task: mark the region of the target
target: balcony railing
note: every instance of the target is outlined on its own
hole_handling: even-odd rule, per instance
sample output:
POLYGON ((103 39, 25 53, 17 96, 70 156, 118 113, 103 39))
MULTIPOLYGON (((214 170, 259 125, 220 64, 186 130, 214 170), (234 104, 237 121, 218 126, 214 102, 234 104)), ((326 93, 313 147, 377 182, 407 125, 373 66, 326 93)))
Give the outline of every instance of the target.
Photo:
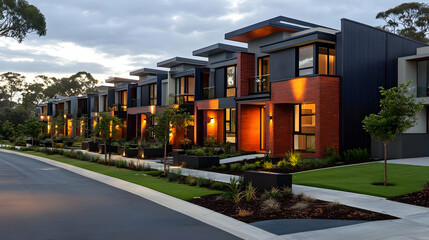
POLYGON ((132 98, 131 103, 129 107, 137 107, 137 99, 133 99, 132 98))
POLYGON ((203 99, 211 99, 215 98, 215 87, 213 86, 214 87, 209 87, 203 88, 203 99))
POLYGON ((182 95, 176 95, 175 98, 175 104, 179 104, 179 105, 187 103, 193 103, 194 101, 194 95, 180 94, 182 95))
POLYGON ((116 111, 127 111, 127 106, 122 104, 114 104, 111 109, 111 110, 116 111))
POLYGON ((250 78, 249 79, 249 94, 255 94, 266 93, 270 92, 270 75, 268 74, 266 75, 261 75, 250 78))

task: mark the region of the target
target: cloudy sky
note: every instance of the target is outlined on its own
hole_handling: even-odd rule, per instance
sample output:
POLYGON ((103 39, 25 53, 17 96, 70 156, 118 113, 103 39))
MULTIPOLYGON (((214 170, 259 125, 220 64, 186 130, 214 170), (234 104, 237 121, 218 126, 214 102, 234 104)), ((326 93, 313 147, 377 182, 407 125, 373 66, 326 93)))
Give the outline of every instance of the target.
POLYGON ((129 72, 142 67, 155 67, 157 62, 176 56, 192 57, 192 51, 218 42, 240 45, 241 44, 224 40, 224 34, 242 27, 280 15, 315 23, 340 30, 340 18, 347 18, 374 26, 384 24, 374 17, 379 12, 398 5, 402 1, 390 0, 334 0, 330 1, 310 0, 221 0, 214 1, 188 0, 102 0, 26 0, 31 4, 37 6, 46 17, 47 25, 47 35, 43 37, 32 35, 28 37, 20 44, 14 39, 0 38, 0 73, 10 71, 22 73, 30 80, 36 75, 41 74, 60 77, 70 75, 79 71, 86 71, 91 73, 99 80, 103 81, 110 76, 129 77, 129 72))

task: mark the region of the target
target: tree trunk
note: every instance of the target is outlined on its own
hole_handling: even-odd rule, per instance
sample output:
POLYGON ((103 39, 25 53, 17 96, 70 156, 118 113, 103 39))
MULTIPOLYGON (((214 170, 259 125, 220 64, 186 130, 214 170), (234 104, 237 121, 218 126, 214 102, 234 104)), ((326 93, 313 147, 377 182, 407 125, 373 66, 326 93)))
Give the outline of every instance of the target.
POLYGON ((165 140, 164 143, 164 175, 166 176, 168 175, 167 166, 167 151, 168 137, 166 136, 164 140, 165 140))
POLYGON ((384 186, 387 186, 387 146, 388 142, 383 142, 384 146, 384 186))
POLYGON ((105 161, 107 164, 107 150, 106 152, 107 148, 106 150, 107 143, 108 142, 104 141, 104 145, 105 147, 104 146, 105 150, 104 148, 105 152, 104 150, 105 154, 104 152, 105 157, 105 161))
MULTIPOLYGON (((111 161, 111 141, 109 141, 109 164, 111 161)), ((105 152, 107 150, 105 145, 105 152)))

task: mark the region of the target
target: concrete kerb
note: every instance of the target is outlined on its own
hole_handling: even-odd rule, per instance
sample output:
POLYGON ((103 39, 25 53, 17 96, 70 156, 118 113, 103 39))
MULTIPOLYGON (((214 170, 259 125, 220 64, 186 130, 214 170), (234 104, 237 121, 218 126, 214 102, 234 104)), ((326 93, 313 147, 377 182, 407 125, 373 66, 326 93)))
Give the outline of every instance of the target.
POLYGON ((52 165, 89 178, 131 193, 183 214, 220 229, 243 239, 259 239, 263 240, 274 239, 286 239, 258 228, 234 219, 205 208, 193 204, 170 196, 148 188, 139 185, 115 178, 63 163, 45 158, 8 150, 0 149, 0 151, 23 156, 30 158, 52 165))

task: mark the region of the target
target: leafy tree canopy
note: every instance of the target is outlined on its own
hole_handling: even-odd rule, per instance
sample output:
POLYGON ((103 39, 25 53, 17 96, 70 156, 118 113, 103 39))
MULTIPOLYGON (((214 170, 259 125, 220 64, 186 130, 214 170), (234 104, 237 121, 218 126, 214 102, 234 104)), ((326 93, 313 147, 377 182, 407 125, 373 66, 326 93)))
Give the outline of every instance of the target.
POLYGON ((393 8, 391 8, 383 12, 379 12, 376 16, 376 19, 382 19, 387 23, 379 28, 405 37, 407 37, 421 42, 428 43, 429 41, 429 4, 425 3, 411 2, 409 3, 403 3, 393 8))
POLYGON ((0 36, 5 37, 10 37, 16 39, 19 43, 25 38, 27 34, 35 32, 40 36, 46 35, 46 23, 45 18, 38 8, 33 5, 29 4, 26 0, 0 0, 0 36))

